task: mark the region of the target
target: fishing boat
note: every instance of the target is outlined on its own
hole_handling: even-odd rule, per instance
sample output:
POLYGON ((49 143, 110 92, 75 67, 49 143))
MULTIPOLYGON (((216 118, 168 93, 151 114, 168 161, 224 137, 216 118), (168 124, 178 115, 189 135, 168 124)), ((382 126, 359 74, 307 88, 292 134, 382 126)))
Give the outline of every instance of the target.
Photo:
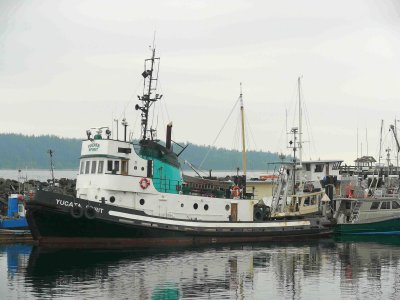
POLYGON ((398 175, 390 175, 382 173, 378 170, 376 174, 370 175, 365 178, 354 177, 347 180, 342 179, 340 193, 334 200, 335 211, 334 216, 336 223, 334 231, 338 234, 400 234, 400 210, 399 187, 400 181, 398 175))
MULTIPOLYGON (((345 235, 396 235, 400 234, 400 199, 399 195, 400 181, 398 171, 392 164, 390 155, 391 149, 386 148, 386 156, 387 166, 381 163, 383 120, 381 121, 381 133, 378 162, 371 156, 364 156, 355 160, 357 167, 355 171, 350 174, 346 170, 341 182, 338 196, 335 197, 333 206, 335 210, 334 218, 336 222, 334 230, 336 234, 345 235)), ((400 145, 397 135, 397 131, 394 125, 390 125, 390 129, 396 142, 397 152, 400 153, 400 145)))
POLYGON ((141 116, 141 134, 138 144, 126 139, 127 123, 124 119, 124 140, 111 138, 111 130, 107 127, 96 128, 86 131, 86 137, 82 143, 79 172, 76 185, 76 197, 69 196, 49 190, 40 189, 36 191, 34 199, 26 204, 28 222, 34 239, 42 246, 101 247, 122 247, 171 246, 241 242, 254 242, 318 238, 330 235, 332 231, 329 220, 322 215, 308 217, 302 216, 294 216, 289 219, 275 219, 271 217, 271 208, 260 199, 247 196, 245 185, 245 176, 239 176, 226 187, 226 183, 215 184, 209 180, 195 181, 183 176, 178 157, 184 149, 177 153, 173 146, 180 147, 172 139, 172 123, 167 125, 165 144, 156 139, 156 129, 152 127, 149 117, 154 106, 163 96, 157 92, 158 72, 160 58, 155 56, 155 50, 153 46, 151 58, 145 60, 145 68, 142 74, 144 82, 143 94, 138 97, 140 102, 135 107, 141 116), (213 187, 217 187, 218 191, 213 193, 213 187))
POLYGON ((339 176, 339 168, 342 160, 327 160, 303 161, 302 120, 301 76, 298 79, 298 105, 299 109, 298 122, 298 127, 292 128, 288 134, 292 135, 289 145, 293 152, 292 158, 292 162, 283 162, 284 156, 281 155, 282 161, 278 174, 274 182, 273 194, 271 202, 272 211, 271 216, 277 219, 285 219, 294 217, 305 216, 325 215, 331 213, 330 208, 330 202, 332 197, 328 196, 330 188, 327 182, 339 176))

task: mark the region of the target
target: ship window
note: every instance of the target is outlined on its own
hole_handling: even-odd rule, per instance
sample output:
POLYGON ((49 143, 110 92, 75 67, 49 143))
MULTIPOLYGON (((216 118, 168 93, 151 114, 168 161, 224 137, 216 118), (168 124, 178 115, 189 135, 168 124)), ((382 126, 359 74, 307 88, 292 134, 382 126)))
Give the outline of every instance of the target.
POLYGON ((91 174, 95 174, 96 173, 97 161, 93 161, 92 163, 91 170, 91 174))
POLYGON ((309 206, 310 204, 310 197, 306 197, 304 200, 303 206, 309 206))
POLYGON ((140 202, 139 200, 140 205, 144 205, 145 201, 144 199, 140 199, 140 202))
POLYGON ((85 174, 89 174, 90 166, 90 161, 86 161, 85 170, 85 174))
POLYGON ((114 170, 112 171, 118 172, 119 171, 120 161, 114 161, 114 170))
POLYGON ((115 197, 113 196, 110 197, 110 202, 113 203, 115 202, 115 197))
POLYGON ((207 211, 209 207, 208 204, 205 204, 204 206, 204 210, 206 210, 207 211))
POLYGON ((390 209, 390 202, 382 202, 380 209, 390 209))
POLYGON ((113 161, 112 160, 108 160, 107 163, 107 171, 110 171, 110 173, 113 169, 113 161))
POLYGON ((229 211, 230 207, 228 204, 225 206, 226 211, 229 211))
POLYGON ((315 172, 323 172, 324 166, 323 164, 316 164, 315 169, 314 173, 315 172))
POLYGON ((311 164, 307 163, 305 164, 306 170, 307 171, 311 171, 311 164))
POLYGON ((399 209, 400 207, 399 203, 396 201, 392 201, 392 209, 399 209))
POLYGON ((314 195, 311 197, 311 205, 315 205, 317 201, 316 202, 316 197, 318 196, 314 195))
POLYGON ((194 209, 196 210, 198 208, 198 204, 196 202, 193 206, 194 209))
POLYGON ((370 210, 374 210, 378 209, 380 202, 373 202, 370 208, 370 210))
POLYGON ((85 162, 81 161, 80 170, 80 174, 83 174, 84 172, 84 163, 85 162))
POLYGON ((99 161, 98 168, 98 173, 101 174, 103 173, 104 163, 104 161, 99 161))
POLYGON ((134 166, 134 170, 137 170, 137 166, 134 166))

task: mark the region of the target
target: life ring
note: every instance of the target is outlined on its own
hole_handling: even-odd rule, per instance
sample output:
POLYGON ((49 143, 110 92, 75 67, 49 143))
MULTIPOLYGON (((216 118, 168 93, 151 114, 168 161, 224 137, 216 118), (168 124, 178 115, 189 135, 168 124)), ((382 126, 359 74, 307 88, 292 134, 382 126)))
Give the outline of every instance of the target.
POLYGON ((240 187, 236 185, 237 186, 232 187, 232 196, 235 197, 239 197, 240 195, 240 187))
POLYGON ((140 187, 143 189, 146 189, 150 184, 150 183, 149 179, 145 178, 141 178, 140 182, 138 183, 140 183, 140 187))
POLYGON ((73 206, 70 211, 72 217, 76 219, 81 218, 83 215, 83 211, 82 207, 81 207, 77 205, 75 206, 73 206))

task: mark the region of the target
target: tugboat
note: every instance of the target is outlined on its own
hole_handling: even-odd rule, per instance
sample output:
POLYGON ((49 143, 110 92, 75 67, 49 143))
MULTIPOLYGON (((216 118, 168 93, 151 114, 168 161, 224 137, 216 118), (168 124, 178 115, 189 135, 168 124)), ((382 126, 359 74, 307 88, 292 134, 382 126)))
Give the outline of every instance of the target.
POLYGON ((156 129, 152 127, 149 117, 155 103, 161 99, 162 95, 157 93, 158 71, 160 58, 155 56, 155 50, 153 46, 151 58, 145 60, 143 95, 138 96, 140 103, 134 107, 141 113, 141 135, 138 144, 126 140, 127 123, 124 119, 124 140, 111 138, 111 131, 107 126, 86 131, 87 138, 82 142, 79 172, 76 185, 76 197, 69 196, 41 189, 37 190, 33 200, 26 203, 28 221, 34 239, 42 246, 101 247, 154 247, 241 242, 262 242, 269 241, 318 238, 330 235, 332 231, 331 222, 322 214, 310 216, 292 216, 287 219, 275 219, 271 217, 272 208, 264 204, 263 199, 254 199, 245 192, 245 178, 238 177, 227 187, 225 183, 214 184, 208 180, 201 182, 185 182, 178 158, 181 152, 175 153, 173 147, 176 143, 171 140, 172 124, 168 124, 165 145, 156 139, 156 129), (218 192, 212 192, 213 186, 218 186, 218 192))

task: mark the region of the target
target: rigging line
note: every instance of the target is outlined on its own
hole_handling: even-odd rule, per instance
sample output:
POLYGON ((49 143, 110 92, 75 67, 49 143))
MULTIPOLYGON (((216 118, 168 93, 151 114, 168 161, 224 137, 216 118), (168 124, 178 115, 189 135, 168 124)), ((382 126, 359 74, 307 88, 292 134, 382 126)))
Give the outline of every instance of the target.
MULTIPOLYGON (((230 112, 221 129, 217 135, 213 142, 212 147, 215 145, 216 141, 224 128, 226 124, 240 100, 240 97, 238 97, 238 98, 230 112)), ((210 152, 211 148, 211 146, 209 146, 209 148, 205 156, 199 166, 201 168, 204 162, 207 158, 210 152)))
MULTIPOLYGON (((310 119, 310 115, 308 111, 308 107, 305 100, 304 102, 303 100, 303 106, 306 124, 307 134, 308 139, 314 151, 314 155, 317 157, 318 155, 317 150, 315 145, 313 133, 310 119)), ((309 148, 310 153, 309 154, 311 157, 311 149, 309 148)), ((304 97, 303 98, 304 100, 304 97)))
MULTIPOLYGON (((167 120, 170 121, 171 119, 169 114, 167 104, 166 106, 166 101, 162 101, 160 100, 162 104, 164 104, 165 109, 167 116, 167 120)), ((158 82, 159 89, 161 94, 164 94, 164 91, 163 91, 161 79, 159 79, 158 82)))
MULTIPOLYGON (((246 117, 244 118, 245 124, 246 136, 250 136, 254 145, 254 148, 252 149, 256 149, 258 148, 256 142, 254 135, 254 133, 252 127, 251 127, 249 122, 247 118, 246 117)), ((246 139, 247 145, 246 143, 247 149, 251 150, 250 149, 250 139, 246 139)))

